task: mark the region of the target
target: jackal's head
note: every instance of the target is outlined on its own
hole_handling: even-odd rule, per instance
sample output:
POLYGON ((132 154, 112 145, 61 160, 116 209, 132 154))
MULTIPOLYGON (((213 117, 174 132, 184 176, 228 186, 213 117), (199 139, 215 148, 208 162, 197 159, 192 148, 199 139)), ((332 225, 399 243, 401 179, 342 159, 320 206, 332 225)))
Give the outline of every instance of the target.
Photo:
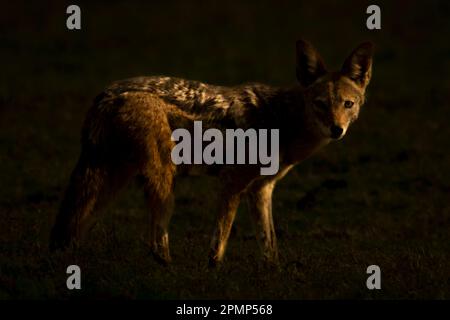
POLYGON ((334 72, 328 72, 322 59, 316 49, 309 43, 303 40, 299 40, 296 44, 297 56, 297 66, 296 68, 297 78, 303 88, 303 96, 306 111, 309 118, 312 119, 312 124, 318 134, 324 138, 339 139, 345 135, 350 124, 357 119, 361 105, 364 103, 366 89, 371 77, 373 46, 370 42, 363 43, 354 50, 345 61, 340 71, 334 72))

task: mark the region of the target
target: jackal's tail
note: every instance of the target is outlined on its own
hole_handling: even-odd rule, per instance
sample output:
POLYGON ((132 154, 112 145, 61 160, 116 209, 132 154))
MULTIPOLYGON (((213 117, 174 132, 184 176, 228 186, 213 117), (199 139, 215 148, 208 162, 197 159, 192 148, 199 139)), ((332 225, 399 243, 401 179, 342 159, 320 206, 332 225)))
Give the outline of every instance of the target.
POLYGON ((78 240, 88 225, 88 221, 94 210, 98 207, 98 203, 106 185, 106 170, 92 162, 85 153, 82 153, 78 162, 71 176, 69 185, 67 189, 50 236, 50 250, 63 248, 67 246, 74 240, 78 240))

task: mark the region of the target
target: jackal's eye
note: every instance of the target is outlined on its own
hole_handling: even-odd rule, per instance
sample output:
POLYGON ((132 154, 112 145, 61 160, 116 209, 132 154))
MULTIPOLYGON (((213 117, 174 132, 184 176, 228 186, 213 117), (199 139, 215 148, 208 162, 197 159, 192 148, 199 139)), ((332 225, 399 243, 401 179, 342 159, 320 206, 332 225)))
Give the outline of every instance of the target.
POLYGON ((327 109, 327 105, 326 102, 325 102, 322 100, 314 100, 314 105, 318 108, 323 110, 327 109))
POLYGON ((346 100, 344 103, 344 107, 347 108, 352 108, 354 104, 354 102, 349 100, 346 100))

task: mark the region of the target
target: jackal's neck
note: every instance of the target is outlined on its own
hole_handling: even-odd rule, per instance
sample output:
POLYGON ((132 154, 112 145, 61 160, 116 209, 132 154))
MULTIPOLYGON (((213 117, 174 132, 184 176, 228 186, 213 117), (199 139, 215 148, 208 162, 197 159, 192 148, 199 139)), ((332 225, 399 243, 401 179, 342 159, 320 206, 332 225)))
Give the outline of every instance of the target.
POLYGON ((315 124, 314 114, 308 110, 305 103, 303 90, 297 86, 279 89, 275 95, 271 105, 278 110, 278 115, 277 120, 280 131, 280 157, 282 161, 288 164, 293 164, 301 161, 313 154, 316 151, 327 144, 329 140, 324 138, 319 134, 315 124))

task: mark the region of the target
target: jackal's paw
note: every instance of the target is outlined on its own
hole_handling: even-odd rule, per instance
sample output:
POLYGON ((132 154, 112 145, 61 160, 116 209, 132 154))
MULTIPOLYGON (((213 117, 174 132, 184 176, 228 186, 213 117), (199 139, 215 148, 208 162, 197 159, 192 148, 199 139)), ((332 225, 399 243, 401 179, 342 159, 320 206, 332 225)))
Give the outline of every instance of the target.
POLYGON ((60 232, 57 230, 52 230, 50 237, 49 244, 49 250, 50 252, 54 252, 60 250, 64 250, 68 248, 70 246, 75 246, 76 242, 69 234, 68 232, 66 233, 60 232))
POLYGON ((281 271, 281 266, 278 260, 273 260, 263 259, 262 262, 262 268, 268 270, 276 272, 277 271, 281 271))
POLYGON ((156 262, 163 266, 168 266, 171 262, 171 257, 169 256, 160 254, 153 251, 152 250, 152 255, 156 262))
POLYGON ((211 269, 219 269, 222 265, 222 260, 219 259, 213 255, 210 255, 208 261, 208 267, 211 269))

